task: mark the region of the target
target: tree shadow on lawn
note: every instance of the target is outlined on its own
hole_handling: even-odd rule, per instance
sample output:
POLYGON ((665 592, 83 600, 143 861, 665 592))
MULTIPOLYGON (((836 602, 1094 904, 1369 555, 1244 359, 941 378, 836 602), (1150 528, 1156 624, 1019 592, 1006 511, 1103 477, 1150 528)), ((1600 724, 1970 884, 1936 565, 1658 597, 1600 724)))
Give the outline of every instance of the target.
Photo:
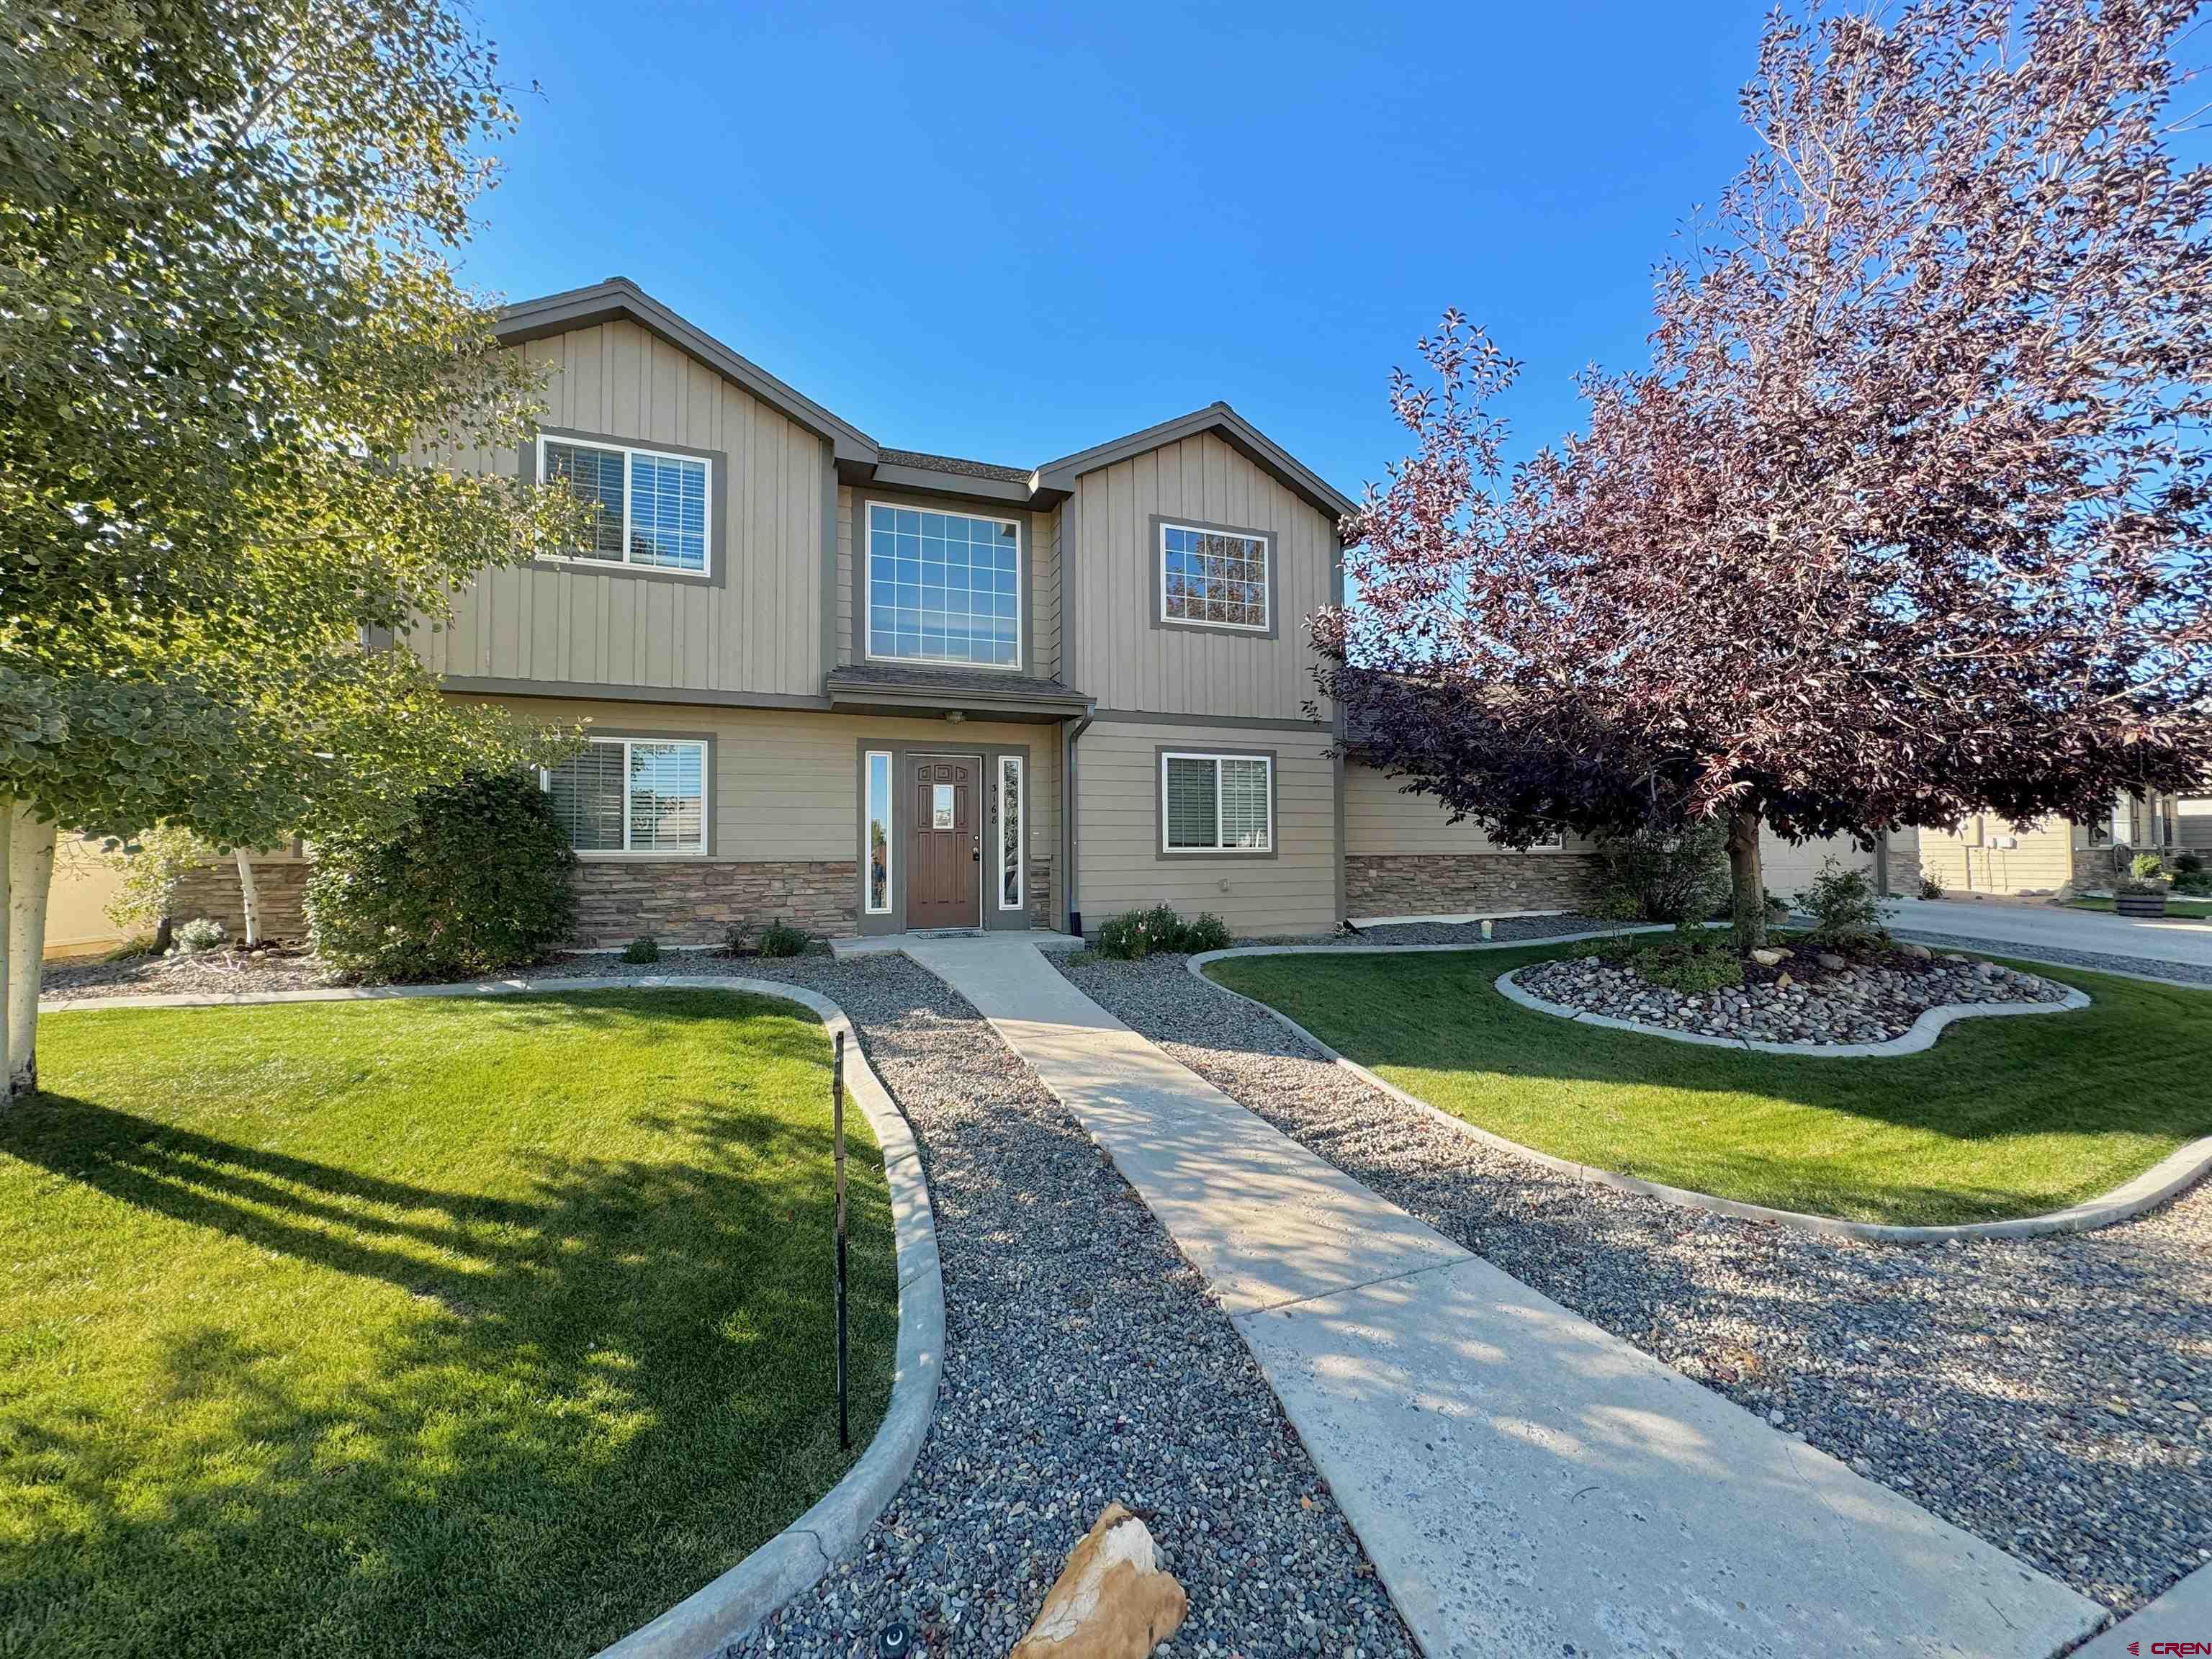
MULTIPOLYGON (((0 1537, 0 1649, 37 1654, 538 1654, 593 1651, 733 1564, 842 1474, 831 1393, 830 1182, 793 1182, 790 1171, 827 1168, 829 1132, 749 1104, 660 1100, 627 1118, 673 1143, 665 1158, 524 1157, 528 1196, 495 1197, 408 1183, 229 1141, 81 1099, 42 1096, 0 1121, 0 1152, 190 1230, 161 1245, 202 1251, 209 1232, 267 1255, 265 1266, 216 1249, 226 1272, 253 1274, 245 1296, 197 1313, 172 1285, 148 1292, 133 1352, 78 1353, 83 1332, 21 1333, 0 1393, 0 1486, 15 1488, 16 1518, 0 1537)), ((855 1436, 861 1443, 885 1404, 896 1313, 889 1215, 873 1147, 854 1148, 855 1436)), ((819 1030, 790 1034, 788 1053, 819 1062, 819 1030)))
POLYGON ((1962 1219, 2051 1206, 2101 1193, 2212 1126, 2212 994, 2021 963, 2091 993, 2088 1010, 1955 1024, 1922 1054, 1852 1060, 1761 1055, 1582 1025, 1506 1002, 1493 981, 1513 967, 1573 951, 1559 946, 1516 952, 1230 960, 1211 970, 1224 984, 1270 1003, 1353 1059, 1446 1109, 1540 1150, 1660 1181, 1797 1207, 1888 1220, 1962 1219), (1881 1159, 1875 1179, 1855 1180, 1852 1159, 1881 1159))

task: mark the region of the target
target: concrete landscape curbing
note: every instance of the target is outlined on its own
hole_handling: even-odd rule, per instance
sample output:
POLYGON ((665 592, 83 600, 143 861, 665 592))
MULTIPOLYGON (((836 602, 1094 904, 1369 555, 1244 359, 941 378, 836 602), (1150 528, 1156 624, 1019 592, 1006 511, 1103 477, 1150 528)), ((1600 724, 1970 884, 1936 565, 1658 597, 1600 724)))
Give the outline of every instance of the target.
POLYGON ((834 1002, 807 988, 783 981, 722 976, 667 975, 646 978, 511 979, 452 985, 320 988, 219 997, 172 995, 84 999, 41 1009, 45 1012, 505 995, 641 989, 696 989, 745 993, 799 1004, 817 1016, 833 1042, 841 1031, 847 1038, 846 1091, 866 1117, 881 1151, 894 1224, 899 1322, 892 1394, 886 1413, 867 1449, 831 1491, 784 1529, 693 1595, 603 1650, 599 1659, 708 1659, 812 1584, 852 1553, 913 1468, 933 1420, 945 1342, 945 1311, 940 1266, 927 1180, 912 1128, 870 1066, 851 1020, 834 1002))
POLYGON ((1924 1010, 1905 1036, 1875 1043, 1787 1043, 1680 1030, 1595 1013, 1548 1000, 1519 986, 1515 969, 1498 977, 1493 985, 1507 1000, 1529 1010, 1580 1024, 1692 1044, 1787 1056, 1844 1059, 1895 1056, 1926 1051, 1934 1046, 1942 1030, 1954 1021, 1970 1018, 2058 1013, 2078 1011, 2091 1006, 2091 998, 2076 988, 2067 987, 2065 999, 2055 1003, 1955 1004, 1924 1010))
MULTIPOLYGON (((1926 1243, 1977 1239, 2033 1237, 2091 1231, 2130 1218, 2166 1202, 2212 1172, 2212 1135, 2185 1145, 2146 1171, 2104 1195, 2059 1211, 1999 1221, 1934 1225, 1881 1224, 1775 1208, 1679 1188, 1557 1158, 1486 1130, 1419 1098, 1343 1054, 1281 1011, 1211 979, 1203 969, 1215 961, 1239 957, 1297 954, 1395 954, 1504 950, 1526 945, 1528 940, 1472 945, 1372 946, 1246 946, 1197 954, 1185 959, 1188 971, 1218 992, 1255 1008, 1313 1047, 1328 1060, 1378 1091, 1459 1133, 1573 1179, 1738 1219, 1789 1226, 1809 1233, 1876 1242, 1926 1243)), ((1600 1017, 1579 1015, 1579 1023, 1613 1027, 1654 1036, 1691 1037, 1709 1046, 1805 1054, 1813 1049, 1668 1032, 1600 1017)), ((1505 985, 1506 975, 1497 982, 1500 992, 1522 1006, 1576 1016, 1505 985)), ((2004 1005, 2004 1012, 2057 1012, 2087 1005, 2086 995, 2079 1005, 2004 1005)), ((1613 929, 1541 941, 1557 943, 1612 936, 1613 929)), ((1864 1052, 1908 1052, 1887 1045, 1861 1045, 1864 1052)), ((1997 1008, 1936 1010, 1930 1013, 1991 1012, 1997 1008)))
POLYGON ((2157 1599, 2116 1623, 2071 1655, 2070 1659, 2133 1659, 2142 1655, 2203 1653, 2212 1647, 2212 1566, 2204 1566, 2185 1577, 2157 1599))

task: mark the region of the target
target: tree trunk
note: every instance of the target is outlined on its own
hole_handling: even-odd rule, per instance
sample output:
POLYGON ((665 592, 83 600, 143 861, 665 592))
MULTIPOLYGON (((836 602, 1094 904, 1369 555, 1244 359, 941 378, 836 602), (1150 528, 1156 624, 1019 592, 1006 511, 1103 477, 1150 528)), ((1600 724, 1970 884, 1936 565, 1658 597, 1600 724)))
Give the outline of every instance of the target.
POLYGON ((7 953, 13 964, 6 997, 9 1095, 20 1095, 37 1089, 36 1029, 47 910, 58 829, 56 819, 40 821, 29 803, 15 804, 8 860, 9 869, 7 953))
POLYGON ((1732 882, 1732 919, 1737 948, 1747 952, 1765 945, 1766 934, 1766 910, 1760 851, 1760 817, 1755 811, 1738 811, 1731 816, 1727 847, 1732 882))
MULTIPOLYGON (((12 847, 15 804, 13 798, 0 793, 0 916, 12 916, 9 871, 12 861, 12 847)), ((13 927, 0 927, 0 1010, 9 1006, 10 971, 13 965, 13 927)), ((0 1019, 0 1079, 13 1076, 13 1047, 9 1038, 6 1021, 0 1019)), ((13 1091, 0 1085, 0 1104, 5 1104, 13 1091)))
POLYGON ((234 856, 240 883, 244 924, 244 944, 251 947, 260 943, 260 908, 249 850, 242 846, 234 848, 234 856))

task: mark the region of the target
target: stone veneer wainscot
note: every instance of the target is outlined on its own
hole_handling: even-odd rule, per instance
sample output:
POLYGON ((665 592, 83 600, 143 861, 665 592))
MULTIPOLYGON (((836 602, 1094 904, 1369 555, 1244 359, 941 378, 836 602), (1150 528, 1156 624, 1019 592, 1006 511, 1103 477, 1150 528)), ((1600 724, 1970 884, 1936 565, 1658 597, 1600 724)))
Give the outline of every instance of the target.
POLYGON ((576 898, 575 944, 586 948, 620 945, 649 933, 665 945, 720 945, 737 922, 746 922, 756 933, 771 921, 785 921, 818 937, 842 937, 854 933, 857 869, 854 860, 846 860, 685 862, 586 861, 577 866, 574 884, 576 898))
POLYGON ((1574 853, 1352 854, 1346 859, 1346 908, 1352 917, 1532 910, 1576 911, 1589 908, 1596 902, 1602 882, 1595 856, 1574 853))

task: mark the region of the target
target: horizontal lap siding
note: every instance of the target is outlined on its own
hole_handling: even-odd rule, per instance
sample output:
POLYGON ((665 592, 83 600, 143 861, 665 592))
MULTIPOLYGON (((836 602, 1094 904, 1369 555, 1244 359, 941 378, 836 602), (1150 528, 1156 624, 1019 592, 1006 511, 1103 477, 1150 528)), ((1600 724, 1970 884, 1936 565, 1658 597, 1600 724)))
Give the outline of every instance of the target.
MULTIPOLYGON (((574 330, 516 348, 544 372, 545 425, 640 445, 665 443, 722 453, 726 469, 719 556, 726 568, 720 585, 641 578, 578 566, 508 568, 486 572, 457 599, 451 628, 441 635, 417 634, 416 647, 443 675, 668 687, 672 690, 814 694, 821 688, 823 494, 829 461, 821 440, 696 360, 628 322, 574 330)), ((452 465, 513 477, 520 457, 506 452, 453 458, 452 465)))
POLYGON ((858 746, 862 740, 884 747, 931 744, 951 751, 1028 745, 1031 816, 1025 836, 1032 857, 1050 860, 1057 851, 1057 727, 1050 725, 968 722, 952 729, 941 720, 889 719, 805 712, 534 699, 488 699, 534 718, 556 722, 584 721, 605 732, 644 731, 715 739, 714 860, 853 860, 857 854, 859 814, 858 746))
POLYGON ((1334 926, 1337 860, 1330 738, 1326 732, 1100 722, 1083 736, 1077 751, 1079 896, 1086 928, 1120 911, 1166 902, 1188 916, 1211 909, 1240 935, 1325 933, 1334 926), (1158 842, 1157 750, 1163 745, 1188 751, 1276 751, 1277 856, 1273 859, 1156 858, 1158 842))
MULTIPOLYGON (((1352 855, 1462 854, 1496 854, 1510 856, 1513 849, 1499 847, 1472 818, 1449 823, 1449 814, 1433 795, 1405 793, 1400 781, 1376 768, 1347 763, 1345 775, 1347 848, 1352 855)), ((1568 836, 1567 847, 1580 850, 1589 844, 1583 837, 1568 836)), ((1557 854, 1537 849, 1524 855, 1539 859, 1557 854)))
POLYGON ((1985 815, 1980 822, 1980 845, 1974 845, 1976 820, 1969 818, 1959 832, 1924 829, 1918 833, 1921 872, 1939 880, 1949 895, 2055 891, 2073 876, 2072 825, 2064 819, 2052 818, 2019 831, 1996 815, 1985 815), (2015 839, 2016 846, 2004 848, 1989 844, 2007 836, 2015 839))
POLYGON ((1107 708, 1237 718, 1297 720, 1316 694, 1304 618, 1333 598, 1335 547, 1334 521, 1221 439, 1206 433, 1085 474, 1062 509, 1068 553, 1063 563, 1076 624, 1065 642, 1065 678, 1107 708), (1273 639, 1152 626, 1157 599, 1153 514, 1273 532, 1279 568, 1274 599, 1278 636, 1273 639))
POLYGON ((2190 797, 2182 799, 2176 803, 2176 841, 2181 847, 2198 852, 2212 851, 2212 797, 2190 797))

